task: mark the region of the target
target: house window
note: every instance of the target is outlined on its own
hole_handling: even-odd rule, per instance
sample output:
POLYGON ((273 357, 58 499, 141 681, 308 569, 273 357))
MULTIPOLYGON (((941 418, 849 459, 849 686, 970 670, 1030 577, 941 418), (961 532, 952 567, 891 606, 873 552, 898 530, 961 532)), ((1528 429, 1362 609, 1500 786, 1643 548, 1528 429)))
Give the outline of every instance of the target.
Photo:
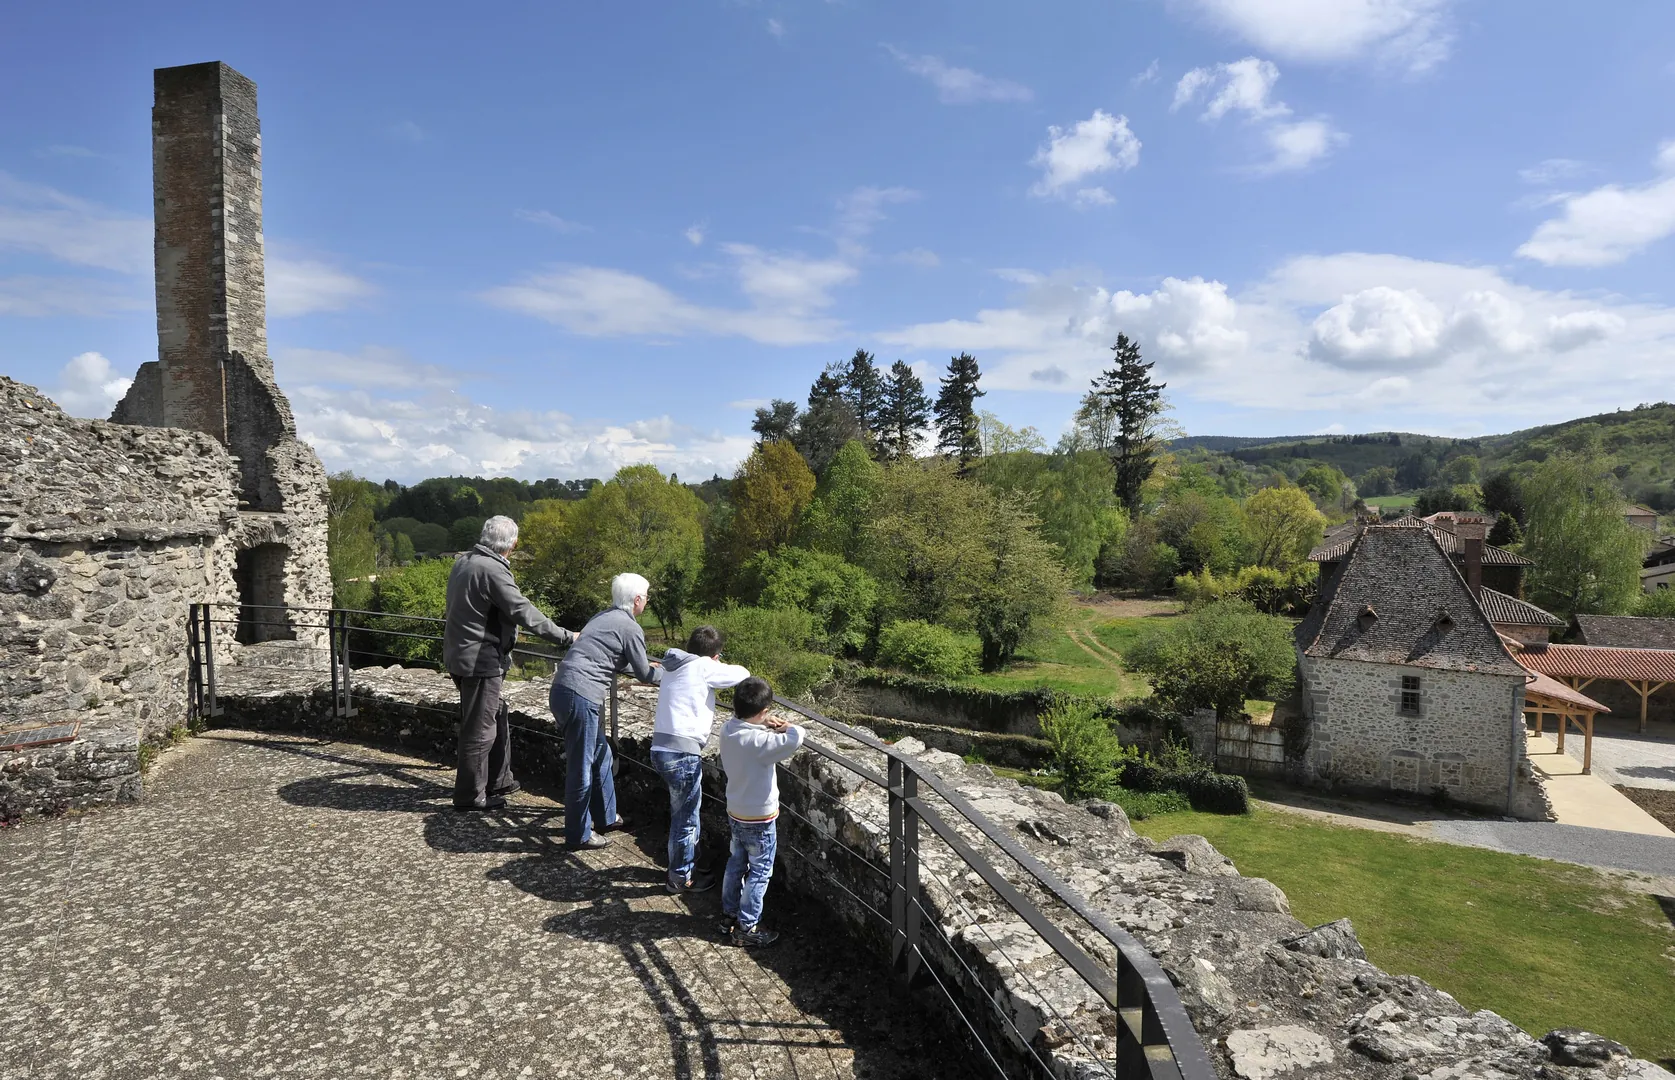
POLYGON ((1420 714, 1420 678, 1416 676, 1401 676, 1400 710, 1401 714, 1416 716, 1420 714))

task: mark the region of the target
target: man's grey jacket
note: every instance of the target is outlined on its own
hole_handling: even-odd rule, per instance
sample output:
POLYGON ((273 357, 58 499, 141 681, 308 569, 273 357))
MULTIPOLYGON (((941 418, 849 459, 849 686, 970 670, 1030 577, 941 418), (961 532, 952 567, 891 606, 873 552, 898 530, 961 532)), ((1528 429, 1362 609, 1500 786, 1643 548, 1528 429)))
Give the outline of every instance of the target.
POLYGON ((444 666, 455 677, 490 677, 504 675, 509 667, 519 625, 560 645, 571 645, 577 636, 545 616, 517 588, 507 559, 481 544, 456 559, 447 583, 444 640, 444 666))

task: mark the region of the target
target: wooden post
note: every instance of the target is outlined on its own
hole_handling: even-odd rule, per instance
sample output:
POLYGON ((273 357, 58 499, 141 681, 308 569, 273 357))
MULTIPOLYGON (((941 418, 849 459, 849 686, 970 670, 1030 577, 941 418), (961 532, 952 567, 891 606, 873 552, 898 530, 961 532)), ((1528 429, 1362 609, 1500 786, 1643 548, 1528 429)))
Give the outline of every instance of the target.
POLYGON ((1591 747, 1593 736, 1594 719, 1595 713, 1591 710, 1585 712, 1585 743, 1582 774, 1587 775, 1591 774, 1591 747))
POLYGON ((1567 713, 1561 710, 1556 712, 1556 718, 1558 731, 1557 740, 1557 745, 1559 753, 1563 754, 1565 750, 1565 738, 1567 723, 1567 713))

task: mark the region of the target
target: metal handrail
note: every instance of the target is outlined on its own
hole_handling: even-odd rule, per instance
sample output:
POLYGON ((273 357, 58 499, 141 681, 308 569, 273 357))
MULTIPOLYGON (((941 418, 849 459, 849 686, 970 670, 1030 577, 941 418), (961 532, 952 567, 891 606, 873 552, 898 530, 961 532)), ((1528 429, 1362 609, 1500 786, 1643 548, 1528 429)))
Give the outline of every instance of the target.
MULTIPOLYGON (((1096 910, 1044 864, 925 765, 867 732, 831 719, 802 704, 776 695, 777 706, 885 756, 888 775, 834 748, 812 740, 802 743, 810 752, 858 776, 886 794, 889 810, 891 960, 911 984, 922 971, 936 976, 920 941, 919 823, 923 825, 976 874, 1111 1008, 1118 1018, 1118 1051, 1115 1063, 1120 1075, 1144 1075, 1157 1080, 1214 1080, 1215 1071, 1178 994, 1157 960, 1140 942, 1096 910), (1036 885, 1102 936, 1115 949, 1118 970, 1111 972, 1070 937, 969 842, 941 811, 920 796, 921 785, 1020 867, 1036 885)), ((218 602, 192 605, 188 625, 190 711, 196 718, 221 715, 215 692, 213 625, 211 607, 326 613, 334 716, 354 717, 349 635, 362 632, 441 643, 441 636, 350 624, 350 615, 393 617, 388 613, 338 608, 312 608, 218 602)), ((619 743, 618 679, 613 679, 608 703, 611 743, 619 743)), ((557 662, 563 657, 514 646, 510 651, 557 662)), ((971 1025, 939 975, 935 980, 966 1024, 971 1025)), ((552 733, 517 725, 519 731, 556 739, 552 733)), ((442 624, 441 618, 398 615, 394 617, 442 624)))

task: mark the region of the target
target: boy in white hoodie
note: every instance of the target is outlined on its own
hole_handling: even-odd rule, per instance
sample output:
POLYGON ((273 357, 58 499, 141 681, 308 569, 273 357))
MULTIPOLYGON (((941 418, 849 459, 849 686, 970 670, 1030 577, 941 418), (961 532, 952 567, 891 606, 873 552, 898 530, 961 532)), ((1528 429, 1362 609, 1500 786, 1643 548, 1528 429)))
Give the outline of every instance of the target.
POLYGON ((705 891, 716 884, 713 875, 695 872, 702 794, 702 752, 714 726, 717 689, 735 686, 751 676, 746 667, 720 663, 722 636, 715 627, 704 625, 691 632, 686 650, 668 649, 662 661, 662 672, 651 753, 652 762, 668 787, 671 808, 667 888, 671 894, 705 891))

